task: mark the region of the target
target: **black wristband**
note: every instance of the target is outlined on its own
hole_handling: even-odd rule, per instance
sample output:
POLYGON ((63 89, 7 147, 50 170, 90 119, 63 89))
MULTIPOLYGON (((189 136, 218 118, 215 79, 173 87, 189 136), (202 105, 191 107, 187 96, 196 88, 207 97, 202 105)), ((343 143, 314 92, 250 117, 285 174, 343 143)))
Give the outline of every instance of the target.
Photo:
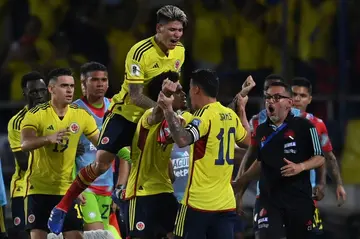
POLYGON ((121 190, 126 188, 126 185, 125 185, 119 184, 121 185, 116 186, 116 189, 121 189, 121 190))

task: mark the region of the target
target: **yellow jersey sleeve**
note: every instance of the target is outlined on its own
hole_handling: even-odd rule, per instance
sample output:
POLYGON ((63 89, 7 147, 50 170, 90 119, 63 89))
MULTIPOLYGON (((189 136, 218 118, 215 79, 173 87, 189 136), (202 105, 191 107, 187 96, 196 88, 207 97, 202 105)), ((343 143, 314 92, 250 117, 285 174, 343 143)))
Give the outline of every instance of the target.
POLYGON ((207 134, 209 130, 210 120, 207 116, 206 114, 203 114, 205 109, 202 109, 194 113, 194 115, 191 121, 186 127, 187 130, 192 134, 193 138, 193 142, 195 142, 199 140, 199 139, 207 134))
POLYGON ((184 47, 180 42, 179 49, 180 47, 179 51, 180 65, 178 69, 179 73, 180 73, 182 66, 185 61, 185 49, 184 47))
POLYGON ((145 61, 145 57, 142 57, 142 53, 141 48, 143 47, 132 47, 128 53, 126 57, 125 64, 125 81, 132 84, 142 84, 144 83, 145 75, 145 68, 146 66, 145 61))
POLYGON ((152 114, 153 110, 153 108, 146 110, 141 118, 141 125, 146 129, 150 129, 151 126, 148 123, 147 118, 152 114))
POLYGON ((21 125, 17 126, 16 118, 13 117, 9 122, 8 125, 8 139, 12 152, 16 152, 21 151, 21 143, 20 130, 20 126, 21 125))
POLYGON ((184 112, 180 115, 182 119, 186 122, 186 126, 188 124, 192 121, 193 117, 194 116, 190 113, 186 111, 184 112))
POLYGON ((39 122, 36 112, 40 112, 38 111, 34 112, 28 111, 30 112, 27 112, 22 122, 21 126, 21 130, 25 129, 26 128, 30 128, 35 130, 36 131, 37 131, 40 125, 39 122))
POLYGON ((85 123, 85 127, 83 131, 83 134, 88 138, 90 138, 98 133, 99 133, 99 131, 95 120, 86 110, 80 109, 84 112, 83 115, 83 119, 85 123))
POLYGON ((234 114, 236 122, 236 125, 235 140, 237 143, 242 142, 245 138, 247 134, 247 132, 241 123, 240 119, 239 118, 236 114, 234 114))

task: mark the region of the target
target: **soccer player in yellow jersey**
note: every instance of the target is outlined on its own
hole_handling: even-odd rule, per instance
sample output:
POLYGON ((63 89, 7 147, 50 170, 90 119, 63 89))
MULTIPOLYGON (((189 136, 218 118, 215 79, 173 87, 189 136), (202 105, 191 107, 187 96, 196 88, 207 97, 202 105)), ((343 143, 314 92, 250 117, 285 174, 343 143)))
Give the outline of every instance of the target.
MULTIPOLYGON (((173 188, 169 173, 169 161, 172 149, 172 142, 171 137, 167 133, 167 126, 161 108, 155 105, 155 108, 149 109, 145 112, 138 122, 132 145, 132 165, 126 188, 126 199, 130 200, 129 205, 129 226, 131 238, 159 238, 172 232, 178 206, 177 200, 173 194, 173 188)), ((176 78, 164 81, 165 87, 168 83, 172 86, 172 90, 174 99, 173 106, 175 110, 183 110, 186 106, 186 97, 178 80, 178 76, 176 78)), ((161 89, 162 80, 154 80, 149 88, 153 91, 149 95, 151 99, 156 100, 161 89)), ((189 113, 185 113, 181 116, 184 121, 190 122, 192 115, 189 113)))
MULTIPOLYGON (((74 80, 70 69, 61 68, 53 70, 48 74, 49 82, 48 89, 51 95, 50 102, 38 105, 27 112, 21 124, 21 150, 27 152, 31 151, 28 170, 26 171, 25 178, 27 184, 26 192, 25 205, 27 217, 27 228, 30 232, 31 238, 47 238, 48 229, 47 223, 51 210, 61 199, 72 182, 72 173, 75 162, 75 156, 80 137, 83 133, 94 144, 96 144, 99 136, 99 131, 93 117, 86 111, 71 104, 74 92, 74 80)), ((73 207, 66 216, 64 226, 64 237, 69 238, 82 238, 81 232, 83 223, 79 211, 79 207, 72 201, 73 207)))
POLYGON ((233 168, 235 144, 241 147, 245 147, 250 143, 249 126, 246 116, 244 106, 240 107, 239 118, 234 111, 221 105, 216 99, 219 86, 218 78, 214 72, 207 70, 198 70, 193 72, 190 84, 190 94, 192 107, 195 111, 193 120, 184 128, 176 118, 172 106, 172 97, 166 97, 161 91, 158 102, 164 112, 165 118, 168 123, 172 138, 179 147, 191 146, 191 152, 188 184, 176 218, 174 233, 176 238, 198 239, 207 237, 222 239, 234 239, 234 224, 236 204, 231 182, 233 168))
POLYGON ((54 210, 55 215, 63 212, 67 212, 73 200, 95 180, 100 175, 108 170, 115 156, 120 149, 126 146, 130 146, 134 135, 137 123, 145 110, 154 107, 157 103, 148 97, 148 85, 154 77, 164 74, 165 72, 172 71, 180 72, 181 67, 184 62, 185 50, 179 39, 183 36, 183 29, 187 22, 187 18, 184 12, 175 6, 168 5, 161 8, 157 13, 157 23, 155 36, 149 38, 141 41, 136 44, 130 49, 125 62, 125 79, 120 92, 113 97, 107 116, 104 121, 102 128, 98 145, 98 149, 95 161, 81 170, 70 188, 60 203, 54 210), (88 172, 95 172, 89 176, 88 172), (86 182, 83 178, 87 178, 86 182))
POLYGON ((21 87, 27 103, 25 107, 12 117, 8 123, 8 140, 15 159, 15 172, 12 177, 10 189, 11 206, 14 231, 15 232, 14 237, 21 239, 22 238, 28 238, 28 234, 25 230, 25 218, 24 207, 25 185, 24 176, 28 166, 28 161, 29 153, 21 151, 21 143, 20 126, 28 110, 37 105, 46 101, 47 101, 47 88, 44 80, 45 78, 38 72, 31 72, 24 75, 21 80, 21 87))

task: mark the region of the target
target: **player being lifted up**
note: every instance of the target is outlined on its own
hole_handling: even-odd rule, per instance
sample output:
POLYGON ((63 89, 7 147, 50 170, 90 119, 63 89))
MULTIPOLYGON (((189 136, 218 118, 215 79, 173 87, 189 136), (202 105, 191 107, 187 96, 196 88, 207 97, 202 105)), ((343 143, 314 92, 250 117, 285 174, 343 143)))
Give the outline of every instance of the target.
MULTIPOLYGON (((132 150, 132 165, 126 189, 126 199, 129 200, 129 226, 131 238, 159 238, 159 235, 165 236, 172 233, 178 205, 177 201, 173 194, 173 189, 168 170, 172 148, 172 141, 167 128, 161 109, 157 106, 146 111, 140 119, 133 139, 132 150)), ((166 92, 173 93, 174 99, 173 106, 175 110, 183 110, 186 106, 186 97, 179 82, 179 76, 175 73, 176 76, 168 78, 172 80, 157 79, 152 81, 149 86, 149 97, 155 101, 158 97, 158 93, 163 89, 171 89, 166 92)), ((184 113, 182 116, 189 122, 192 117, 190 113, 184 113)))
MULTIPOLYGON (((38 105, 27 112, 21 126, 21 147, 22 151, 27 152, 32 151, 30 158, 29 167, 25 175, 25 179, 27 183, 25 208, 27 208, 27 227, 30 231, 32 238, 46 239, 48 231, 47 223, 51 210, 61 199, 69 187, 72 181, 72 173, 75 162, 75 156, 80 137, 83 133, 94 145, 98 141, 99 131, 93 117, 83 109, 70 105, 73 99, 74 87, 74 81, 71 70, 64 68, 52 70, 48 75, 49 81, 48 89, 51 95, 51 100, 46 103, 38 105)), ((82 224, 81 215, 75 210, 74 201, 71 201, 72 207, 65 219, 64 232, 64 237, 75 238, 81 238, 82 224)))
POLYGON ((240 112, 241 120, 232 110, 221 105, 216 99, 219 87, 219 82, 215 73, 207 70, 196 70, 192 75, 190 86, 191 107, 196 111, 190 124, 185 127, 181 125, 177 118, 172 106, 173 97, 166 97, 161 91, 158 102, 164 112, 165 118, 168 123, 172 138, 179 147, 184 147, 192 144, 192 153, 190 161, 190 173, 186 191, 176 218, 174 234, 178 238, 187 238, 192 239, 205 238, 207 234, 210 238, 233 239, 234 235, 233 225, 235 217, 235 211, 236 207, 234 193, 231 184, 235 144, 245 148, 250 142, 249 127, 245 112, 245 104, 241 108, 240 112))
MULTIPOLYGON (((109 223, 109 217, 111 209, 111 195, 113 187, 113 171, 110 167, 106 172, 96 179, 82 195, 85 201, 81 206, 84 223, 84 230, 110 230, 115 238, 120 238, 115 228, 112 227, 109 223)), ((80 70, 81 76, 81 84, 83 85, 85 94, 83 98, 75 101, 74 104, 81 108, 85 109, 94 118, 100 131, 102 124, 104 115, 110 103, 110 99, 106 98, 105 94, 108 88, 108 75, 107 68, 102 64, 95 62, 90 62, 83 65, 80 70)), ((85 135, 81 135, 80 142, 84 147, 84 154, 76 157, 76 169, 79 170, 85 167, 95 160, 96 152, 96 147, 87 139, 85 135)))
POLYGON ((26 183, 24 180, 24 176, 28 166, 28 160, 29 156, 28 152, 21 151, 21 136, 20 127, 27 111, 37 105, 46 102, 48 97, 46 84, 45 83, 45 79, 39 72, 31 72, 22 76, 21 84, 22 90, 27 103, 26 106, 10 119, 8 126, 8 140, 15 159, 15 172, 12 176, 10 194, 11 201, 12 217, 16 233, 15 237, 20 239, 29 237, 25 229, 25 224, 24 201, 26 183))
POLYGON ((134 45, 128 53, 125 64, 125 79, 120 92, 112 98, 112 102, 109 108, 110 112, 104 121, 100 138, 95 162, 82 169, 65 196, 59 204, 54 208, 52 221, 57 223, 50 224, 52 232, 59 233, 59 227, 54 225, 62 225, 63 214, 68 211, 73 200, 95 180, 98 176, 107 171, 111 164, 116 153, 122 148, 131 144, 137 123, 145 110, 155 106, 157 104, 148 97, 147 86, 151 79, 158 75, 169 70, 180 72, 181 67, 184 62, 185 56, 185 50, 179 39, 183 36, 183 29, 187 22, 187 18, 184 12, 175 6, 168 5, 161 8, 157 13, 157 18, 156 35, 147 39, 141 41, 134 45))

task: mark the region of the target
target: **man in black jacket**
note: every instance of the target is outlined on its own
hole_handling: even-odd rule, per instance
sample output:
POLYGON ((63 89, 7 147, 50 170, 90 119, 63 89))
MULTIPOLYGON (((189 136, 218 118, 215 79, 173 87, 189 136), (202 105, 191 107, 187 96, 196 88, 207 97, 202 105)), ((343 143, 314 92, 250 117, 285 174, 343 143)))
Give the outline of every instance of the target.
POLYGON ((257 149, 252 152, 251 158, 256 159, 251 167, 235 182, 235 190, 256 177, 260 173, 260 211, 253 220, 257 220, 259 231, 258 239, 280 239, 284 238, 291 239, 305 239, 310 237, 312 228, 314 208, 312 197, 312 190, 310 180, 310 170, 321 166, 324 162, 321 147, 316 129, 307 119, 293 116, 290 111, 292 105, 291 90, 287 85, 281 82, 273 82, 265 92, 266 108, 268 118, 266 122, 258 126, 256 132, 252 137, 252 144, 257 149))

